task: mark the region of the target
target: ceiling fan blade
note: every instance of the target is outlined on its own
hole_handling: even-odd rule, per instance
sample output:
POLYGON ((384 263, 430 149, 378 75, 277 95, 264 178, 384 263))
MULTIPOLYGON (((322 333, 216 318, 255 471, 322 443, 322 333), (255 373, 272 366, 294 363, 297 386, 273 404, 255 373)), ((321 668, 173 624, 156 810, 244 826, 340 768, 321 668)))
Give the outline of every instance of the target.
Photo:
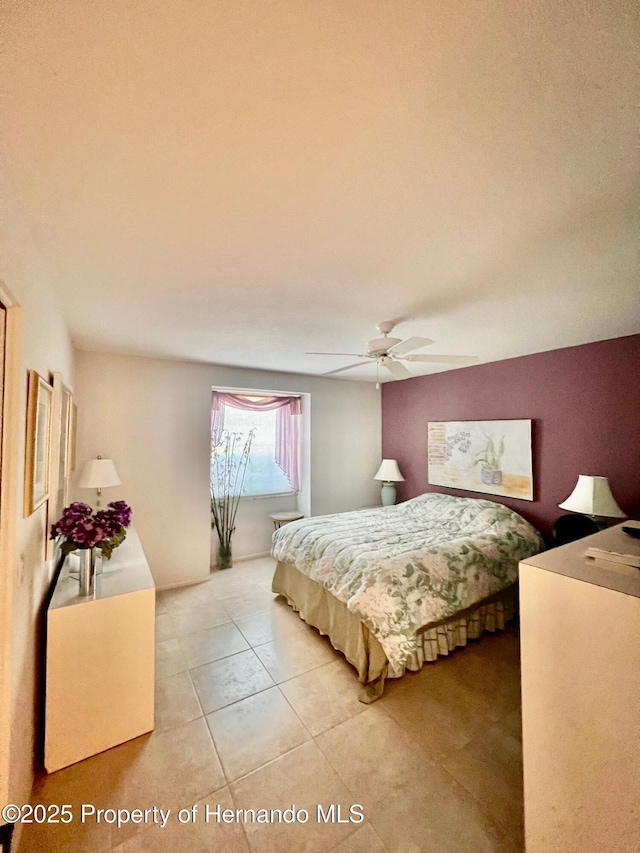
POLYGON ((383 366, 387 368, 395 379, 398 380, 409 378, 413 375, 411 373, 402 363, 389 359, 384 362, 383 366))
POLYGON ((348 353, 326 352, 308 352, 304 354, 311 355, 330 355, 349 356, 361 358, 366 358, 370 357, 366 354, 358 353, 348 353))
POLYGON ((390 348, 389 351, 395 354, 402 354, 413 350, 432 345, 434 341, 430 339, 420 337, 412 336, 390 348))
POLYGON ((365 361, 356 363, 334 370, 321 374, 328 377, 329 376, 335 374, 358 367, 370 364, 370 362, 365 361))
POLYGON ((415 355, 408 355, 403 360, 414 362, 433 363, 437 363, 457 365, 469 365, 479 361, 479 357, 475 356, 440 355, 426 355, 419 354, 415 355))

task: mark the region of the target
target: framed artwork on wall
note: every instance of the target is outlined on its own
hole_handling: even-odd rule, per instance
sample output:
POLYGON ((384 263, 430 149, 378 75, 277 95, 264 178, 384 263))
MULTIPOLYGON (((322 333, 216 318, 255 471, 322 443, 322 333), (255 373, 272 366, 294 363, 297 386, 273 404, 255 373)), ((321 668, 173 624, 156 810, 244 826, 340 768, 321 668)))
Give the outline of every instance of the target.
POLYGON ((26 441, 25 446, 25 476, 24 517, 28 517, 49 498, 50 482, 50 446, 53 388, 35 370, 28 370, 26 441))
POLYGON ((59 397, 57 463, 56 492, 52 502, 55 512, 55 521, 59 518, 68 502, 68 488, 71 469, 70 465, 71 453, 71 433, 72 405, 73 396, 71 391, 64 383, 59 374, 54 374, 54 396, 58 391, 59 397))
POLYGON ((533 501, 533 485, 531 435, 531 420, 510 420, 446 422, 428 422, 428 480, 430 484, 533 501))
MULTIPOLYGON (((52 377, 53 396, 50 441, 50 494, 47 517, 47 529, 62 516, 62 511, 68 502, 69 481, 71 470, 71 435, 73 396, 71 390, 64 382, 59 372, 53 372, 52 377)), ((47 538, 46 558, 50 560, 54 553, 54 543, 47 538)))
POLYGON ((77 425, 77 405, 74 403, 71 404, 69 435, 69 456, 70 472, 74 472, 76 469, 76 447, 77 425))

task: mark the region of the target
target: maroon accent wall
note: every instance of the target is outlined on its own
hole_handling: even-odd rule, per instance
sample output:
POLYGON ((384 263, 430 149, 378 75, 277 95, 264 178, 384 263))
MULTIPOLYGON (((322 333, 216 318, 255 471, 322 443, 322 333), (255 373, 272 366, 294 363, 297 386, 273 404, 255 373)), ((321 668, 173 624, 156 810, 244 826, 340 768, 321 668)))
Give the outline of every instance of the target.
POLYGON ((555 520, 564 513, 556 506, 571 493, 579 474, 607 476, 617 503, 633 518, 640 518, 640 335, 619 338, 384 384, 382 391, 382 442, 383 458, 396 458, 406 482, 398 484, 398 501, 430 491, 500 500, 536 525, 548 538, 555 520), (428 421, 515 419, 531 419, 534 483, 534 502, 512 499, 428 485, 427 427, 428 421))

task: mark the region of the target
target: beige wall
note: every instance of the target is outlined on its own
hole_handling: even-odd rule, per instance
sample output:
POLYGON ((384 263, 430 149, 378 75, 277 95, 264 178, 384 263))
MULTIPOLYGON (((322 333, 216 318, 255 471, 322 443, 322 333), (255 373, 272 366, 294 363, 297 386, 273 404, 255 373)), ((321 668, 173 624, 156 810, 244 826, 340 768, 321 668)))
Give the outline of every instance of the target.
MULTIPOLYGON (((311 447, 310 452, 310 511, 315 515, 352 509, 376 502, 379 487, 372 478, 380 461, 380 395, 372 384, 169 360, 79 352, 77 364, 76 399, 78 403, 78 465, 96 455, 114 458, 123 485, 105 492, 105 500, 125 499, 132 505, 136 525, 157 585, 161 587, 205 579, 210 572, 209 463, 210 441, 210 403, 212 386, 286 391, 310 394, 311 447)), ((272 528, 268 512, 290 506, 289 499, 243 500, 238 516, 233 548, 236 558, 269 551, 272 528)), ((74 490, 76 499, 89 500, 86 491, 74 490)))
MULTIPOLYGON (((9 757, 9 801, 19 803, 29 801, 33 775, 33 763, 41 693, 39 661, 42 620, 42 604, 49 588, 53 567, 45 562, 46 505, 42 506, 28 518, 23 517, 24 455, 27 370, 32 368, 48 379, 51 372, 58 370, 69 385, 73 386, 73 350, 54 292, 30 231, 22 222, 18 205, 10 206, 8 188, 2 187, 3 212, 8 227, 0 232, 0 276, 22 310, 21 362, 18 376, 17 473, 15 487, 16 514, 14 555, 2 569, 6 589, 13 586, 12 599, 11 668, 9 690, 10 724, 9 757)), ((3 764, 6 756, 0 756, 3 764)))

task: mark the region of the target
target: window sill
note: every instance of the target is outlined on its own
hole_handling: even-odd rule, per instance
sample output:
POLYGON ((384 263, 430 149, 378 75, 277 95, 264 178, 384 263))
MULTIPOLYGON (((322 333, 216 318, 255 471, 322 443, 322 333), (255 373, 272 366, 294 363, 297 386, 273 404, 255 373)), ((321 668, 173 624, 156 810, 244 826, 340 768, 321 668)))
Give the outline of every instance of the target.
POLYGON ((291 491, 287 492, 269 493, 258 495, 242 495, 240 498, 241 501, 246 500, 260 500, 270 498, 294 496, 298 493, 291 491))

